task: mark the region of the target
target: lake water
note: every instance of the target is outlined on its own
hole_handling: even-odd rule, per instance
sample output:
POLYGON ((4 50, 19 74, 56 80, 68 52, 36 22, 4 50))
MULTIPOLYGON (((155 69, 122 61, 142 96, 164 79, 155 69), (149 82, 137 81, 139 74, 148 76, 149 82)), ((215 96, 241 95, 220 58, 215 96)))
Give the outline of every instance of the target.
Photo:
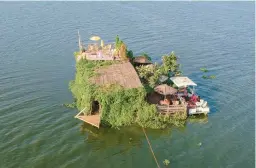
POLYGON ((69 81, 75 78, 75 63, 73 52, 78 49, 77 34, 78 28, 85 43, 90 36, 95 34, 100 36, 106 41, 113 41, 117 34, 128 44, 128 48, 133 50, 136 55, 146 51, 156 61, 161 61, 161 56, 174 50, 180 58, 183 72, 198 84, 197 92, 204 99, 208 101, 211 111, 207 119, 189 120, 184 128, 174 128, 166 130, 146 130, 157 158, 162 168, 164 159, 170 160, 170 167, 229 168, 254 167, 255 119, 255 94, 254 49, 255 43, 254 24, 254 2, 102 2, 39 2, 0 2, 0 138, 0 167, 29 167, 42 168, 63 167, 67 168, 88 167, 93 168, 102 167, 107 168, 156 167, 141 128, 101 129, 100 131, 84 125, 81 121, 72 118, 78 111, 62 107, 63 103, 72 102, 72 96, 68 88, 69 81), (209 69, 209 74, 217 75, 215 80, 203 80, 200 68, 204 66, 209 69))

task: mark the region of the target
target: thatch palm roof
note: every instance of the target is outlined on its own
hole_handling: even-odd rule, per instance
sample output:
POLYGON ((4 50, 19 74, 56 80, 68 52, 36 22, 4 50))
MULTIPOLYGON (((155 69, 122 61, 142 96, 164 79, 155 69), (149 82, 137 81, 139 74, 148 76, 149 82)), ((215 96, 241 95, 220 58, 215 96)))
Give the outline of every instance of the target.
POLYGON ((135 57, 133 61, 134 63, 145 64, 151 64, 153 63, 144 56, 138 56, 136 57, 135 57))
POLYGON ((159 85, 154 88, 155 92, 156 92, 163 95, 171 95, 176 93, 177 91, 177 89, 171 87, 165 84, 161 84, 163 85, 159 85))
POLYGON ((130 62, 122 62, 124 63, 119 63, 110 65, 106 67, 103 67, 97 70, 96 71, 96 72, 98 75, 92 78, 92 82, 98 85, 105 85, 118 84, 127 89, 134 88, 142 87, 142 84, 137 73, 134 68, 130 62))

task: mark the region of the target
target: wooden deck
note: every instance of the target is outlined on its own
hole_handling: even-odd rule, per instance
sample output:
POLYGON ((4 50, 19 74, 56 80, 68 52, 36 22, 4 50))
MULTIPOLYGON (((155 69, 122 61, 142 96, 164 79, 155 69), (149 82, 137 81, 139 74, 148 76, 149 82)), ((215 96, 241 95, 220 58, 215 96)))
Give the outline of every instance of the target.
POLYGON ((106 55, 102 54, 102 55, 95 53, 96 54, 88 53, 81 53, 83 54, 79 54, 77 57, 77 61, 82 60, 80 59, 95 60, 103 60, 108 61, 113 60, 111 61, 116 60, 120 60, 122 59, 118 56, 115 56, 115 59, 114 57, 110 55, 106 55))
POLYGON ((83 112, 87 109, 85 108, 82 110, 75 116, 73 117, 79 119, 89 124, 98 128, 100 127, 100 123, 101 119, 100 117, 100 113, 97 113, 93 115, 84 115, 83 112))
POLYGON ((85 122, 98 128, 100 127, 100 114, 96 114, 94 115, 87 115, 89 116, 81 115, 75 117, 85 122))
POLYGON ((88 46, 86 46, 80 47, 86 49, 77 57, 79 58, 78 60, 82 59, 93 60, 121 60, 121 57, 117 54, 115 52, 115 47, 114 43, 105 44, 103 47, 99 46, 99 44, 95 43, 93 44, 88 44, 88 46))
POLYGON ((101 53, 103 54, 96 53, 98 54, 93 54, 87 53, 86 55, 86 59, 89 60, 121 60, 121 58, 117 56, 114 58, 114 56, 106 54, 101 53))

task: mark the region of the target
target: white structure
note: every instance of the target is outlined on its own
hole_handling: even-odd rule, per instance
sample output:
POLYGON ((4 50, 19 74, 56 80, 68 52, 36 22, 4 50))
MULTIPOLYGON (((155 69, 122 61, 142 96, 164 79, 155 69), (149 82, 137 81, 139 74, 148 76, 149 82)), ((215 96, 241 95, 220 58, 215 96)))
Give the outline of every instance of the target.
POLYGON ((198 101, 196 104, 196 108, 191 108, 188 110, 188 114, 190 115, 197 114, 205 114, 205 115, 209 113, 210 110, 207 104, 207 101, 204 101, 202 98, 199 103, 198 101))
MULTIPOLYGON (((194 86, 197 86, 197 84, 192 81, 192 80, 187 77, 171 77, 170 79, 172 80, 175 85, 179 88, 184 88, 190 86, 194 87, 192 88, 194 89, 189 88, 189 89, 191 93, 188 94, 189 98, 190 97, 194 94, 195 94, 195 90, 194 86)), ((182 93, 178 93, 178 95, 182 96, 184 95, 183 91, 182 93)))
MULTIPOLYGON (((172 77, 170 78, 173 82, 178 88, 182 88, 190 86, 193 86, 193 89, 192 94, 188 94, 189 97, 196 92, 194 91, 194 86, 197 86, 197 84, 192 81, 192 80, 187 77, 172 77)), ((189 108, 188 110, 188 114, 191 115, 195 114, 199 114, 203 113, 204 114, 208 114, 210 110, 207 104, 207 101, 205 101, 202 99, 201 98, 200 102, 196 102, 196 107, 194 108, 189 108)), ((178 93, 178 96, 180 97, 185 94, 181 93, 178 93)))
POLYGON ((197 86, 197 84, 192 81, 192 80, 187 77, 172 77, 170 78, 173 82, 178 88, 182 87, 193 86, 197 86))

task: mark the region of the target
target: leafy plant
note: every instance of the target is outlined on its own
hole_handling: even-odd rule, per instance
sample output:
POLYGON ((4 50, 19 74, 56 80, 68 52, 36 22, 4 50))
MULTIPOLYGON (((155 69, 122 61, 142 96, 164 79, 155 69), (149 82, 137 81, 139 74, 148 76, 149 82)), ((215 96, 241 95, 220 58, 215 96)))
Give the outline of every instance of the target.
POLYGON ((174 76, 182 74, 181 73, 180 68, 180 64, 177 63, 178 58, 177 57, 175 53, 173 52, 171 52, 170 55, 164 55, 162 58, 163 64, 161 68, 161 71, 165 74, 169 76, 171 76, 170 73, 174 75, 174 76))
POLYGON ((215 75, 211 75, 209 76, 203 75, 202 78, 205 79, 215 79, 217 77, 215 75))
POLYGON ((134 59, 133 52, 132 50, 127 50, 126 52, 128 53, 126 54, 128 58, 130 58, 132 61, 134 59))
POLYGON ((79 54, 79 52, 74 52, 74 56, 77 57, 79 54))
MULTIPOLYGON (((214 79, 217 77, 214 75, 203 75, 202 78, 205 79, 214 79)), ((205 67, 201 68, 199 69, 206 74, 208 71, 205 67)))
POLYGON ((150 61, 152 60, 150 56, 146 53, 145 52, 141 55, 143 56, 150 61))
POLYGON ((215 75, 211 75, 210 74, 209 79, 215 79, 217 77, 215 75))
POLYGON ((199 69, 203 72, 208 72, 208 70, 204 67, 199 69))
POLYGON ((72 102, 74 103, 68 103, 62 105, 68 108, 76 108, 76 102, 72 102))
POLYGON ((171 163, 170 162, 168 159, 165 159, 163 162, 164 165, 167 166, 171 163))

